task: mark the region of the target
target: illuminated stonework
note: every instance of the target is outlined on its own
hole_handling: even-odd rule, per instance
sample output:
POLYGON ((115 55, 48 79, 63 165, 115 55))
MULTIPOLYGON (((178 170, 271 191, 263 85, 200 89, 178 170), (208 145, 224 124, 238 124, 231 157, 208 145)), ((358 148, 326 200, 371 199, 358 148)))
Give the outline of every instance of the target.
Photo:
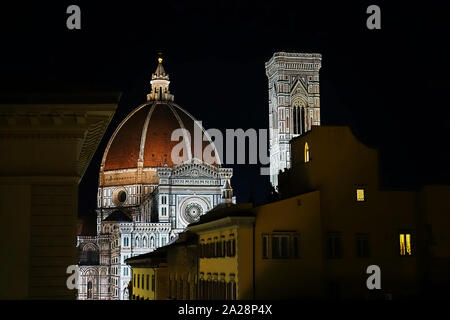
POLYGON ((200 216, 203 212, 203 210, 201 206, 197 203, 194 202, 187 205, 183 213, 184 217, 191 223, 197 221, 200 216))
MULTIPOLYGON (((232 169, 221 167, 220 158, 209 165, 194 157, 194 146, 189 145, 189 139, 183 139, 187 151, 181 164, 172 162, 171 154, 173 147, 181 142, 171 140, 171 135, 174 130, 181 128, 188 130, 193 138, 196 130, 206 133, 189 113, 173 102, 173 96, 169 91, 169 77, 165 72, 160 58, 157 68, 151 79, 152 91, 147 97, 147 102, 133 110, 116 129, 107 145, 100 167, 97 210, 97 235, 92 237, 80 236, 78 240, 81 274, 78 299, 129 299, 128 286, 131 276, 131 269, 124 263, 125 259, 152 251, 173 241, 188 224, 197 221, 200 216, 228 199, 223 199, 223 186, 229 186, 229 179, 232 175, 232 169)), ((212 141, 204 141, 203 148, 212 141)))
POLYGON ((270 177, 272 185, 278 186, 278 172, 290 167, 290 148, 289 141, 293 138, 311 130, 311 126, 320 126, 320 101, 319 78, 319 71, 321 67, 321 54, 276 52, 266 64, 266 74, 268 78, 269 99, 270 165, 270 177))

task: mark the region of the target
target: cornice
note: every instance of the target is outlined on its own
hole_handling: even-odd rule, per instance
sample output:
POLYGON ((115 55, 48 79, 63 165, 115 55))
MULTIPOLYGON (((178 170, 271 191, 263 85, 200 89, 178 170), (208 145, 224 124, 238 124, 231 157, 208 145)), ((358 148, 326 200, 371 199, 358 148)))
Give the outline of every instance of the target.
POLYGON ((78 104, 0 104, 0 139, 21 140, 27 139, 48 140, 75 140, 82 141, 78 150, 76 165, 77 173, 82 177, 100 141, 116 110, 117 104, 106 103, 96 104, 78 104))
POLYGON ((234 216, 229 216, 220 219, 191 226, 186 227, 190 231, 198 233, 206 232, 214 230, 238 226, 249 226, 255 221, 255 217, 251 216, 240 217, 234 216))
POLYGON ((321 62, 322 56, 318 53, 296 53, 278 52, 273 55, 269 61, 265 63, 266 75, 270 78, 274 73, 276 69, 281 70, 286 72, 292 70, 301 70, 306 72, 310 71, 315 72, 319 71, 321 67, 321 62), (291 68, 285 65, 291 63, 305 64, 302 68, 291 68))

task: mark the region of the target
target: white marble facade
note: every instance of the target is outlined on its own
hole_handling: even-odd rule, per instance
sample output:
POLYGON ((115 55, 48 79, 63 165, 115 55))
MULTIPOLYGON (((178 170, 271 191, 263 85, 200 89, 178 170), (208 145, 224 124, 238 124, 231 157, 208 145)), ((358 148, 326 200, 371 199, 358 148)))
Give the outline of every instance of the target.
POLYGON ((319 72, 321 65, 321 55, 314 53, 298 53, 276 52, 265 65, 268 80, 269 102, 269 137, 270 159, 270 180, 273 186, 278 186, 278 172, 290 167, 290 146, 289 142, 292 138, 310 130, 312 126, 320 126, 320 105, 319 72))
MULTIPOLYGON (((127 258, 150 252, 169 243, 188 225, 219 204, 228 201, 222 195, 232 176, 232 169, 221 167, 220 160, 215 164, 208 164, 192 157, 178 165, 145 167, 143 158, 147 127, 142 131, 140 156, 136 168, 119 168, 112 170, 104 170, 106 155, 118 131, 131 116, 128 116, 113 135, 107 147, 101 167, 97 200, 97 234, 93 236, 79 236, 78 241, 80 273, 78 299, 127 300, 129 295, 128 287, 131 277, 131 268, 124 262, 127 258)), ((174 113, 175 106, 179 112, 175 115, 181 127, 186 127, 178 113, 189 114, 173 103, 173 95, 168 91, 169 79, 162 66, 162 59, 159 59, 158 67, 152 78, 152 92, 147 96, 149 109, 148 118, 149 120, 156 104, 163 104, 174 113)), ((152 126, 152 121, 146 120, 145 125, 152 126)))
POLYGON ((232 175, 232 169, 216 167, 194 161, 192 163, 157 169, 165 178, 147 194, 143 193, 145 186, 135 185, 100 188, 98 193, 105 194, 113 193, 115 189, 136 190, 135 196, 142 199, 140 205, 126 204, 119 206, 108 202, 106 207, 101 206, 97 209, 98 219, 97 226, 99 231, 96 237, 78 237, 78 245, 80 252, 80 269, 81 275, 78 299, 128 299, 128 284, 131 278, 131 269, 123 262, 127 258, 149 252, 168 243, 190 223, 196 221, 200 216, 224 201, 222 195, 223 187, 232 175), (107 219, 119 209, 130 213, 131 221, 121 214, 111 219, 107 219))

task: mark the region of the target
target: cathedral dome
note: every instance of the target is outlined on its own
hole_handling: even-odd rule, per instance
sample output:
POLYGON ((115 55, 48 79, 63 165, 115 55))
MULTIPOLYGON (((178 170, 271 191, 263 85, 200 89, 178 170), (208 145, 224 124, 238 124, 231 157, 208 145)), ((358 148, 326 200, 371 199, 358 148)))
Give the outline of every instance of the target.
MULTIPOLYGON (((105 151, 102 162, 102 170, 105 171, 138 168, 139 167, 162 167, 167 166, 171 167, 181 163, 175 163, 171 156, 173 148, 182 141, 187 152, 182 151, 178 154, 182 158, 182 162, 188 161, 195 157, 194 146, 194 131, 198 131, 202 136, 205 132, 198 122, 197 124, 193 117, 179 106, 171 101, 155 101, 142 105, 137 108, 126 117, 118 127, 112 136, 105 151), (190 137, 186 138, 185 136, 176 141, 171 140, 172 132, 177 129, 185 129, 190 133, 190 137)), ((202 140, 202 153, 206 146, 211 142, 202 140)), ((209 163, 216 166, 220 164, 216 157, 214 163, 209 163)), ((215 155, 214 150, 212 155, 215 155)))
MULTIPOLYGON (((174 102, 174 97, 169 90, 169 76, 162 65, 162 58, 159 58, 157 68, 151 79, 151 90, 147 97, 147 102, 133 110, 120 124, 113 134, 108 143, 102 159, 99 180, 100 187, 136 184, 157 184, 159 180, 157 173, 157 168, 164 167, 171 167, 188 163, 205 163, 217 167, 221 165, 220 160, 214 145, 206 131, 202 127, 200 122, 174 102), (172 135, 176 129, 185 129, 178 132, 172 139, 172 135), (203 151, 207 151, 208 159, 203 159, 203 151)), ((126 201, 126 191, 117 187, 114 196, 114 202, 118 205, 126 201)))

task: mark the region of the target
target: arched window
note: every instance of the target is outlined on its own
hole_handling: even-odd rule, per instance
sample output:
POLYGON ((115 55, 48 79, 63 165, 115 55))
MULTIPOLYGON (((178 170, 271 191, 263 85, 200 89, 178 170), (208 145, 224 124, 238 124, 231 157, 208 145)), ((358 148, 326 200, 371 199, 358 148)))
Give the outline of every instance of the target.
POLYGON ((154 238, 152 235, 150 238, 150 247, 153 248, 154 246, 154 238))
POLYGON ((87 299, 92 299, 92 283, 90 280, 87 284, 87 299))
POLYGON ((135 246, 138 247, 139 247, 139 239, 137 236, 135 239, 135 246))
POLYGON ((147 246, 147 239, 145 236, 143 239, 143 247, 146 248, 147 246))
POLYGON ((306 141, 305 145, 304 154, 304 159, 305 163, 309 162, 310 160, 310 152, 308 143, 306 141))

